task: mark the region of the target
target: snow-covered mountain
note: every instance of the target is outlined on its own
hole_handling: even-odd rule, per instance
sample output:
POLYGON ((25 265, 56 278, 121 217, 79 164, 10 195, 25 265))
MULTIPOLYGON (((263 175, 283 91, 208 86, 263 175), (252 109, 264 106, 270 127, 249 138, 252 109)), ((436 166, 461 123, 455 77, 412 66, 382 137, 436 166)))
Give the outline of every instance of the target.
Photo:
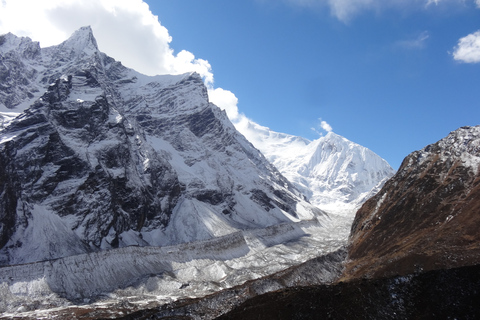
POLYGON ((159 303, 186 296, 197 297, 281 270, 338 249, 346 243, 351 216, 345 221, 331 219, 313 204, 352 204, 364 194, 363 184, 370 186, 383 180, 383 174, 356 173, 369 158, 357 153, 355 145, 333 134, 313 142, 297 137, 273 133, 248 138, 256 144, 256 139, 263 139, 263 144, 256 146, 267 154, 272 164, 234 127, 223 111, 208 101, 207 89, 197 73, 149 77, 130 69, 99 51, 91 29, 87 27, 77 31, 68 40, 57 46, 42 49, 37 42, 7 34, 0 37, 0 263, 0 312, 13 312, 70 305, 71 301, 95 303, 107 297, 105 305, 123 303, 121 297, 159 303), (292 184, 272 163, 292 178, 292 184), (306 193, 313 203, 309 203, 302 192, 306 193))
POLYGON ((313 141, 308 140, 304 138, 276 132, 252 122, 237 127, 276 167, 279 171, 301 191, 305 194, 310 202, 322 209, 333 212, 350 211, 352 219, 354 210, 371 196, 375 194, 384 183, 393 175, 394 171, 386 161, 370 150, 332 132, 313 141))
POLYGON ((325 217, 324 213, 304 200, 302 195, 233 126, 224 112, 209 102, 206 87, 196 73, 149 77, 127 68, 99 51, 91 29, 86 27, 75 32, 68 40, 57 46, 41 49, 38 43, 9 34, 0 37, 1 71, 0 105, 3 111, 25 111, 12 120, 11 113, 3 115, 3 128, 0 133, 0 264, 5 265, 52 259, 77 254, 119 247, 152 245, 161 246, 204 240, 235 233, 240 230, 256 229, 325 217))

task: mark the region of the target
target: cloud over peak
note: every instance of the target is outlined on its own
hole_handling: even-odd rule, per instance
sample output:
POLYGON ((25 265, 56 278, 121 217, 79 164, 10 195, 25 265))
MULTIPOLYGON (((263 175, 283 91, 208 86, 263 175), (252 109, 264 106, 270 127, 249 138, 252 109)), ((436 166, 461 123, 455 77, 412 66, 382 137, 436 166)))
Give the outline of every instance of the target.
POLYGON ((324 130, 328 132, 334 131, 333 130, 330 124, 329 124, 325 121, 322 120, 320 124, 320 127, 324 130))
POLYGON ((183 50, 176 55, 170 45, 172 39, 167 30, 150 10, 148 4, 140 0, 52 0, 48 1, 28 0, 1 0, 0 5, 0 34, 11 32, 19 36, 27 36, 40 43, 44 47, 58 44, 68 38, 74 31, 83 26, 90 25, 99 44, 100 50, 120 61, 127 66, 148 75, 165 74, 178 74, 193 71, 198 72, 205 80, 207 84, 213 84, 213 77, 210 64, 206 60, 198 59, 191 53, 183 50))
POLYGON ((327 132, 332 132, 333 130, 332 126, 321 118, 318 118, 319 124, 318 123, 318 129, 312 126, 311 130, 318 134, 320 136, 324 135, 323 134, 322 132, 318 130, 319 128, 320 129, 327 132))

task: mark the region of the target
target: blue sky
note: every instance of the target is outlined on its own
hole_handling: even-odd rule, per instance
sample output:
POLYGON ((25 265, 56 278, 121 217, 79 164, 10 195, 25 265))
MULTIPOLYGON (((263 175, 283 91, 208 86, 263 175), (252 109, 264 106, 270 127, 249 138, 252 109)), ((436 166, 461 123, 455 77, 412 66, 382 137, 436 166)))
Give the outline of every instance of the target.
POLYGON ((385 159, 396 169, 408 154, 440 139, 459 126, 480 124, 480 0, 245 0, 237 1, 215 0, 48 0, 1 0, 0 5, 0 34, 11 32, 19 36, 29 36, 43 47, 60 43, 82 26, 91 25, 101 50, 130 67, 147 74, 198 72, 204 77, 212 100, 227 111, 232 119, 237 118, 236 112, 276 131, 315 139, 327 132, 320 127, 322 121, 336 133, 371 149, 385 159))
POLYGON ((329 123, 335 132, 376 152, 396 168, 407 154, 442 138, 460 126, 480 124, 480 64, 464 63, 454 60, 452 54, 459 39, 480 29, 480 12, 473 3, 443 3, 419 6, 382 8, 376 11, 366 9, 343 21, 334 16, 327 7, 301 7, 294 4, 252 1, 196 1, 178 0, 174 1, 147 1, 152 11, 168 29, 173 39, 170 45, 176 50, 186 49, 210 63, 215 77, 215 85, 232 91, 237 97, 239 110, 254 121, 273 130, 314 139, 318 137, 312 126, 321 132, 319 118, 329 123))

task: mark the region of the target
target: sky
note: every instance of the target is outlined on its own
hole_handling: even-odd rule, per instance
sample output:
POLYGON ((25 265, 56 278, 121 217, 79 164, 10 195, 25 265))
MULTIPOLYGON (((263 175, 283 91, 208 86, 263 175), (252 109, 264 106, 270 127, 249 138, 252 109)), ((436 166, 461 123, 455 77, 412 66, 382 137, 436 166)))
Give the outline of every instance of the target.
POLYGON ((312 140, 332 131, 372 150, 386 160, 396 169, 408 154, 440 139, 461 126, 480 124, 480 0, 248 0, 236 1, 214 0, 0 0, 0 34, 11 32, 19 36, 27 36, 44 47, 61 43, 80 27, 90 25, 101 50, 127 66, 149 75, 196 71, 202 75, 209 90, 210 100, 226 111, 232 121, 238 123, 247 119, 276 131, 304 137, 312 140))

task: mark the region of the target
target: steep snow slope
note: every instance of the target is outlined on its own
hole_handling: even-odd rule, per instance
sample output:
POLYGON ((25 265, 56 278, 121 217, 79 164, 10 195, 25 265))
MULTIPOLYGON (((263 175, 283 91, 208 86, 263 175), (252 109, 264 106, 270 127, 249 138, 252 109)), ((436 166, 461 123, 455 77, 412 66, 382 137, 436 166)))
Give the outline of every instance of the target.
POLYGON ((0 95, 3 110, 25 111, 13 120, 9 119, 0 134, 0 264, 14 264, 51 259, 82 253, 133 245, 149 245, 162 246, 209 239, 229 235, 241 230, 256 229, 325 217, 324 213, 304 200, 302 195, 236 130, 223 112, 208 101, 207 91, 200 77, 194 73, 172 76, 147 77, 127 68, 99 51, 91 29, 87 27, 76 31, 70 39, 57 46, 42 49, 27 38, 18 38, 10 34, 2 36, 0 43, 4 81, 0 95))
POLYGON ((310 202, 322 209, 333 212, 352 211, 375 193, 384 182, 393 175, 394 171, 388 163, 370 150, 332 132, 313 141, 299 137, 272 131, 268 128, 249 122, 245 129, 245 123, 237 127, 279 170, 289 180, 302 192, 306 195, 310 202))

